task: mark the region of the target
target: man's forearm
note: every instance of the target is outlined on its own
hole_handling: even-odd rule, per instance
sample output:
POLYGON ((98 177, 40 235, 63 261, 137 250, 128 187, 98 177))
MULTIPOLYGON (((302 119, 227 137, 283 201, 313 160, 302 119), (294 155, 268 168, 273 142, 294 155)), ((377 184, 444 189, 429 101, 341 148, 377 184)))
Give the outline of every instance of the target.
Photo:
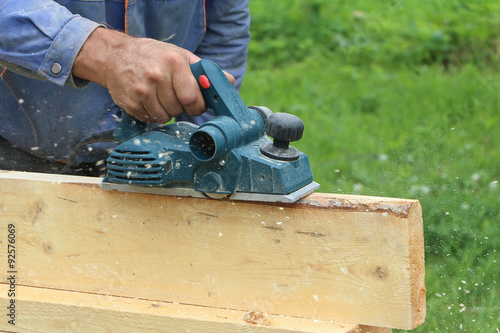
POLYGON ((73 76, 83 79, 95 82, 107 88, 107 77, 110 65, 110 61, 119 61, 120 49, 122 53, 132 41, 133 38, 123 33, 101 27, 99 27, 90 35, 77 56, 73 65, 72 72, 73 76))
MULTIPOLYGON (((189 51, 170 44, 147 38, 134 38, 120 32, 98 27, 89 37, 76 58, 72 72, 74 76, 95 82, 107 88, 115 103, 128 113, 142 121, 163 123, 185 112, 190 115, 195 116, 199 115, 207 109, 196 80, 192 74, 189 65, 201 59, 189 51)), ((233 84, 235 80, 230 74, 226 74, 233 84)))
POLYGON ((204 101, 196 81, 191 72, 189 65, 199 60, 197 56, 186 50, 170 44, 151 39, 131 37, 123 33, 103 28, 97 28, 89 37, 76 58, 72 72, 74 76, 95 82, 107 88, 115 103, 128 113, 142 121, 163 123, 185 112, 191 115, 199 115, 206 110, 204 101))

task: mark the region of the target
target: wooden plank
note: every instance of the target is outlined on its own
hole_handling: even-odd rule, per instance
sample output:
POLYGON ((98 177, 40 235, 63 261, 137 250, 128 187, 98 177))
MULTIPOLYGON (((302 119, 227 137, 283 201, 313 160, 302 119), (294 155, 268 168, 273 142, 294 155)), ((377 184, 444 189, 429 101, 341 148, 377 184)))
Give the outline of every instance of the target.
MULTIPOLYGON (((14 327, 5 320, 0 321, 0 329, 8 331, 64 332, 177 332, 230 333, 241 331, 250 333, 311 332, 356 333, 373 331, 390 332, 390 329, 368 328, 352 324, 346 324, 302 318, 251 313, 240 311, 154 301, 47 289, 17 286, 19 297, 16 301, 18 312, 14 327)), ((0 307, 5 309, 9 301, 6 297, 8 287, 4 284, 0 284, 0 307)))
MULTIPOLYGON (((374 326, 410 329, 422 323, 425 317, 424 253, 421 208, 417 200, 410 200, 327 194, 313 194, 297 203, 287 205, 159 196, 143 194, 103 191, 98 188, 96 178, 5 172, 0 174, 0 225, 15 224, 17 229, 18 283, 29 286, 203 306, 316 319, 326 321, 334 320, 374 326)), ((6 241, 6 227, 0 230, 0 241, 6 241)))

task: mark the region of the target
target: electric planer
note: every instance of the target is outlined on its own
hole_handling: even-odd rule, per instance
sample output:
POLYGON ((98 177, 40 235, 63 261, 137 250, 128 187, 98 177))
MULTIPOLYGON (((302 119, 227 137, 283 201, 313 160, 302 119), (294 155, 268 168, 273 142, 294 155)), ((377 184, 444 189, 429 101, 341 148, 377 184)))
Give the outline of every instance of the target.
POLYGON ((176 122, 149 130, 146 124, 124 113, 119 126, 114 133, 114 140, 120 144, 110 153, 107 162, 107 172, 101 184, 102 189, 176 196, 185 196, 288 203, 294 202, 320 187, 314 180, 308 157, 289 144, 302 138, 304 124, 297 116, 284 113, 274 113, 266 107, 247 107, 219 67, 212 61, 202 60, 190 66, 207 105, 215 112, 216 117, 200 126, 185 122, 176 122))

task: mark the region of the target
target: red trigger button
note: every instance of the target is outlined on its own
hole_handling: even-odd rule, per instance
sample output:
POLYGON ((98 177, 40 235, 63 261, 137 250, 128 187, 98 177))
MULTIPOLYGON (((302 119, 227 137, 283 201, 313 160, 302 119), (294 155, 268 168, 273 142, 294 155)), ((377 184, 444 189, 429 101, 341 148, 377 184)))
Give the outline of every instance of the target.
POLYGON ((202 88, 206 89, 210 88, 210 82, 207 76, 205 75, 201 75, 199 78, 199 82, 202 88))

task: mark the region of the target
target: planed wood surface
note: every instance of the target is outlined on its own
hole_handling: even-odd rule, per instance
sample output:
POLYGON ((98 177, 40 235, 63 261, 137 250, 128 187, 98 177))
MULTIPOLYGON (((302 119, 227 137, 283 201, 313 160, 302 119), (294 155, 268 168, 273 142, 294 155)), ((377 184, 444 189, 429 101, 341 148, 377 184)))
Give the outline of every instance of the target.
MULTIPOLYGON (((331 194, 313 194, 295 204, 274 204, 173 197, 99 190, 96 178, 10 172, 2 172, 0 176, 0 225, 15 224, 17 229, 18 283, 24 286, 110 296, 233 310, 243 312, 256 311, 267 316, 280 315, 326 321, 336 321, 383 327, 410 329, 422 323, 425 316, 424 250, 421 209, 419 201, 331 194)), ((6 227, 0 230, 0 241, 6 240, 6 227)), ((0 262, 5 262, 3 250, 0 262)))
MULTIPOLYGON (((231 310, 137 299, 28 287, 19 287, 20 298, 16 301, 20 310, 15 327, 0 321, 0 329, 15 332, 31 331, 57 333, 76 332, 80 333, 109 332, 170 332, 231 333, 235 332, 262 333, 308 332, 313 333, 327 332, 336 333, 382 333, 391 332, 389 328, 367 327, 354 324, 344 324, 331 321, 323 321, 314 319, 272 315, 231 310)), ((6 285, 0 284, 0 307, 6 306, 7 300, 3 298, 7 290, 6 285)))

